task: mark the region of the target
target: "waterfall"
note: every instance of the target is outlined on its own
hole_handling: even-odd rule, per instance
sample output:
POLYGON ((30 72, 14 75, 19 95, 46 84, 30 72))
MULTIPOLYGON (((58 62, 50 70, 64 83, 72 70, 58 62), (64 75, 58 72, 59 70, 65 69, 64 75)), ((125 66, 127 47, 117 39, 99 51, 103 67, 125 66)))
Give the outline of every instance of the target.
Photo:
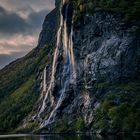
POLYGON ((70 49, 69 47, 70 51, 69 49, 71 62, 72 68, 72 79, 74 79, 75 80, 74 83, 76 80, 76 75, 75 62, 74 54, 73 47, 73 27, 72 25, 71 30, 69 42, 69 45, 70 49))
MULTIPOLYGON (((63 18, 63 16, 61 12, 61 9, 65 2, 64 0, 63 0, 62 5, 60 9, 61 19, 60 26, 58 30, 57 36, 57 40, 56 47, 53 59, 52 73, 50 83, 47 91, 43 100, 43 103, 39 113, 39 116, 45 110, 46 106, 46 100, 48 99, 48 95, 52 96, 52 93, 55 85, 54 85, 56 69, 57 61, 59 52, 59 48, 60 46, 63 47, 63 56, 64 62, 62 68, 63 68, 61 76, 61 85, 62 87, 60 91, 59 92, 60 95, 58 100, 55 104, 55 105, 50 114, 47 120, 41 124, 41 127, 43 127, 53 122, 54 122, 57 111, 57 110, 61 105, 66 96, 67 92, 67 91, 69 88, 70 84, 75 84, 76 79, 76 75, 75 62, 73 48, 73 26, 71 25, 70 29, 71 29, 69 34, 68 29, 68 12, 69 4, 66 5, 65 14, 65 18, 63 18), (63 45, 59 45, 61 44, 61 40, 63 45)), ((54 103, 53 96, 51 99, 52 104, 54 103)))
POLYGON ((44 68, 43 79, 43 92, 46 92, 46 67, 44 68))
MULTIPOLYGON (((54 54, 53 60, 52 71, 51 78, 49 86, 47 90, 44 98, 43 101, 41 108, 38 114, 38 117, 40 117, 40 114, 45 110, 46 106, 46 101, 49 95, 52 96, 52 94, 54 87, 55 76, 56 70, 57 61, 59 50, 60 45, 61 41, 61 38, 60 37, 62 33, 61 34, 63 23, 63 18, 61 14, 60 26, 57 33, 57 39, 56 48, 54 54)), ((46 80, 46 76, 44 76, 44 84, 46 80)), ((51 99, 51 103, 53 104, 53 96, 51 99)), ((46 67, 45 70, 46 72, 46 67)))

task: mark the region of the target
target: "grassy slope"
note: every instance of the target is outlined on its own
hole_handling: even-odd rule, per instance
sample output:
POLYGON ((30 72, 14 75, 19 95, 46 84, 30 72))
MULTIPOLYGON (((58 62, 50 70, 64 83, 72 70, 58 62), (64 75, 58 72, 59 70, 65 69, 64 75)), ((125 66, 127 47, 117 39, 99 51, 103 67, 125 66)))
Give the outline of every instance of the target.
POLYGON ((39 96, 39 81, 37 80, 38 76, 36 75, 43 71, 44 66, 51 63, 51 56, 47 55, 52 53, 48 46, 44 46, 46 47, 40 49, 38 48, 37 48, 32 51, 26 56, 12 63, 4 68, 4 69, 0 70, 0 133, 4 133, 13 131, 21 122, 33 109, 39 96))
POLYGON ((20 122, 32 109, 35 101, 36 101, 38 96, 37 94, 32 92, 33 90, 33 86, 35 81, 34 76, 31 76, 30 78, 17 89, 1 102, 0 107, 0 125, 1 123, 0 131, 6 132, 7 131, 12 131, 20 122))

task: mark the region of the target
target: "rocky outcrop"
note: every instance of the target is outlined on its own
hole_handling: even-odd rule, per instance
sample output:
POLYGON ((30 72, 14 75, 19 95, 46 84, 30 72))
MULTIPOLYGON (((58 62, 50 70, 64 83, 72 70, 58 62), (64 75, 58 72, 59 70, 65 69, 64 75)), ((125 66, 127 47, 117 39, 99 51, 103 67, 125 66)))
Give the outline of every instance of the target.
MULTIPOLYGON (((85 125, 84 128, 91 131, 94 125, 95 111, 100 107, 101 101, 105 95, 116 91, 118 89, 112 89, 112 85, 123 84, 135 81, 139 81, 140 79, 139 75, 140 71, 140 54, 139 43, 137 32, 137 27, 136 25, 128 27, 122 22, 120 16, 109 12, 99 11, 89 15, 88 14, 84 17, 83 22, 78 21, 74 29, 74 52, 76 64, 76 71, 77 75, 76 86, 70 86, 67 93, 60 107, 57 109, 55 121, 51 124, 44 126, 45 130, 44 132, 53 131, 55 132, 60 131, 57 125, 61 124, 61 122, 66 121, 67 126, 66 130, 62 129, 64 131, 72 131, 76 129, 79 130, 75 124, 82 125, 82 119, 85 125), (98 100, 96 96, 98 96, 98 100)), ((55 100, 57 101, 59 95, 58 95, 61 90, 61 86, 60 81, 61 73, 57 72, 55 83, 55 88, 53 95, 55 100)), ((63 64, 61 56, 58 63, 57 71, 60 71, 63 64)), ((64 6, 62 12, 65 13, 66 6, 64 6)), ((48 115, 49 112, 45 112, 44 116, 48 115)), ((116 130, 113 129, 111 132, 116 130)), ((102 132, 102 130, 99 131, 102 132)))
POLYGON ((57 6, 54 10, 47 15, 45 19, 43 24, 41 33, 40 34, 38 42, 38 46, 36 47, 44 47, 44 45, 49 44, 47 45, 54 46, 55 44, 56 36, 59 23, 59 6, 57 6))
POLYGON ((84 20, 84 26, 76 30, 75 31, 75 42, 74 40, 75 46, 74 45, 75 50, 75 54, 77 57, 78 67, 80 70, 79 72, 83 69, 84 76, 86 81, 91 81, 91 84, 98 81, 102 81, 117 82, 121 83, 125 82, 129 82, 132 80, 139 80, 140 78, 138 75, 140 66, 139 68, 140 52, 139 45, 140 43, 137 34, 137 26, 132 26, 131 28, 127 28, 127 26, 124 26, 119 16, 107 12, 99 11, 100 12, 96 12, 91 16, 87 15, 84 20))

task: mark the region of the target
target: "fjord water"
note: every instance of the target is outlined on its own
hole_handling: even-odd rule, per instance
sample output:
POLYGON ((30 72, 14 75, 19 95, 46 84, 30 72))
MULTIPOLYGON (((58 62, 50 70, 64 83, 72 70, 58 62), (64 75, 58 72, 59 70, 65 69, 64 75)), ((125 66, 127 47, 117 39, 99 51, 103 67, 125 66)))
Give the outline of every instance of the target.
POLYGON ((60 135, 54 134, 49 134, 47 135, 6 135, 2 136, 1 134, 0 139, 1 140, 140 140, 140 136, 129 136, 131 135, 127 136, 106 136, 102 137, 102 136, 91 135, 87 135, 79 134, 81 135, 76 134, 78 135, 64 134, 60 135))

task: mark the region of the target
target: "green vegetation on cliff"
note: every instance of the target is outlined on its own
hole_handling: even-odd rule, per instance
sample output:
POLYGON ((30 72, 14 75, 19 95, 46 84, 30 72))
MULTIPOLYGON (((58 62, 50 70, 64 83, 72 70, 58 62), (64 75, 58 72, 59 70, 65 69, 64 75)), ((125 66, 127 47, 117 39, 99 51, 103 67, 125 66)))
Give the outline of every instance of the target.
POLYGON ((46 64, 50 64, 51 62, 51 52, 49 47, 47 46, 42 47, 44 48, 37 48, 32 51, 26 56, 12 63, 4 68, 4 69, 0 70, 0 133, 12 132, 15 129, 19 126, 22 122, 34 108, 40 95, 39 89, 40 85, 38 79, 39 81, 38 77, 41 70, 42 71, 46 64), (49 55, 45 54, 50 54, 50 57, 49 55))
POLYGON ((125 22, 127 22, 133 20, 139 20, 140 16, 139 17, 140 9, 140 1, 138 0, 114 0, 116 1, 112 0, 81 0, 75 1, 76 0, 72 0, 70 1, 74 1, 75 11, 74 16, 74 22, 81 19, 86 14, 92 14, 95 12, 93 11, 98 11, 102 10, 112 12, 118 13, 123 15, 123 18, 125 22))
POLYGON ((126 132, 140 132, 140 123, 139 125, 140 119, 139 120, 140 112, 140 93, 139 95, 140 88, 140 84, 138 83, 127 83, 129 84, 124 84, 113 86, 114 89, 112 90, 108 93, 102 98, 100 107, 96 110, 95 120, 94 125, 93 125, 95 129, 99 130, 103 133, 104 132, 116 133, 117 131, 126 132))

